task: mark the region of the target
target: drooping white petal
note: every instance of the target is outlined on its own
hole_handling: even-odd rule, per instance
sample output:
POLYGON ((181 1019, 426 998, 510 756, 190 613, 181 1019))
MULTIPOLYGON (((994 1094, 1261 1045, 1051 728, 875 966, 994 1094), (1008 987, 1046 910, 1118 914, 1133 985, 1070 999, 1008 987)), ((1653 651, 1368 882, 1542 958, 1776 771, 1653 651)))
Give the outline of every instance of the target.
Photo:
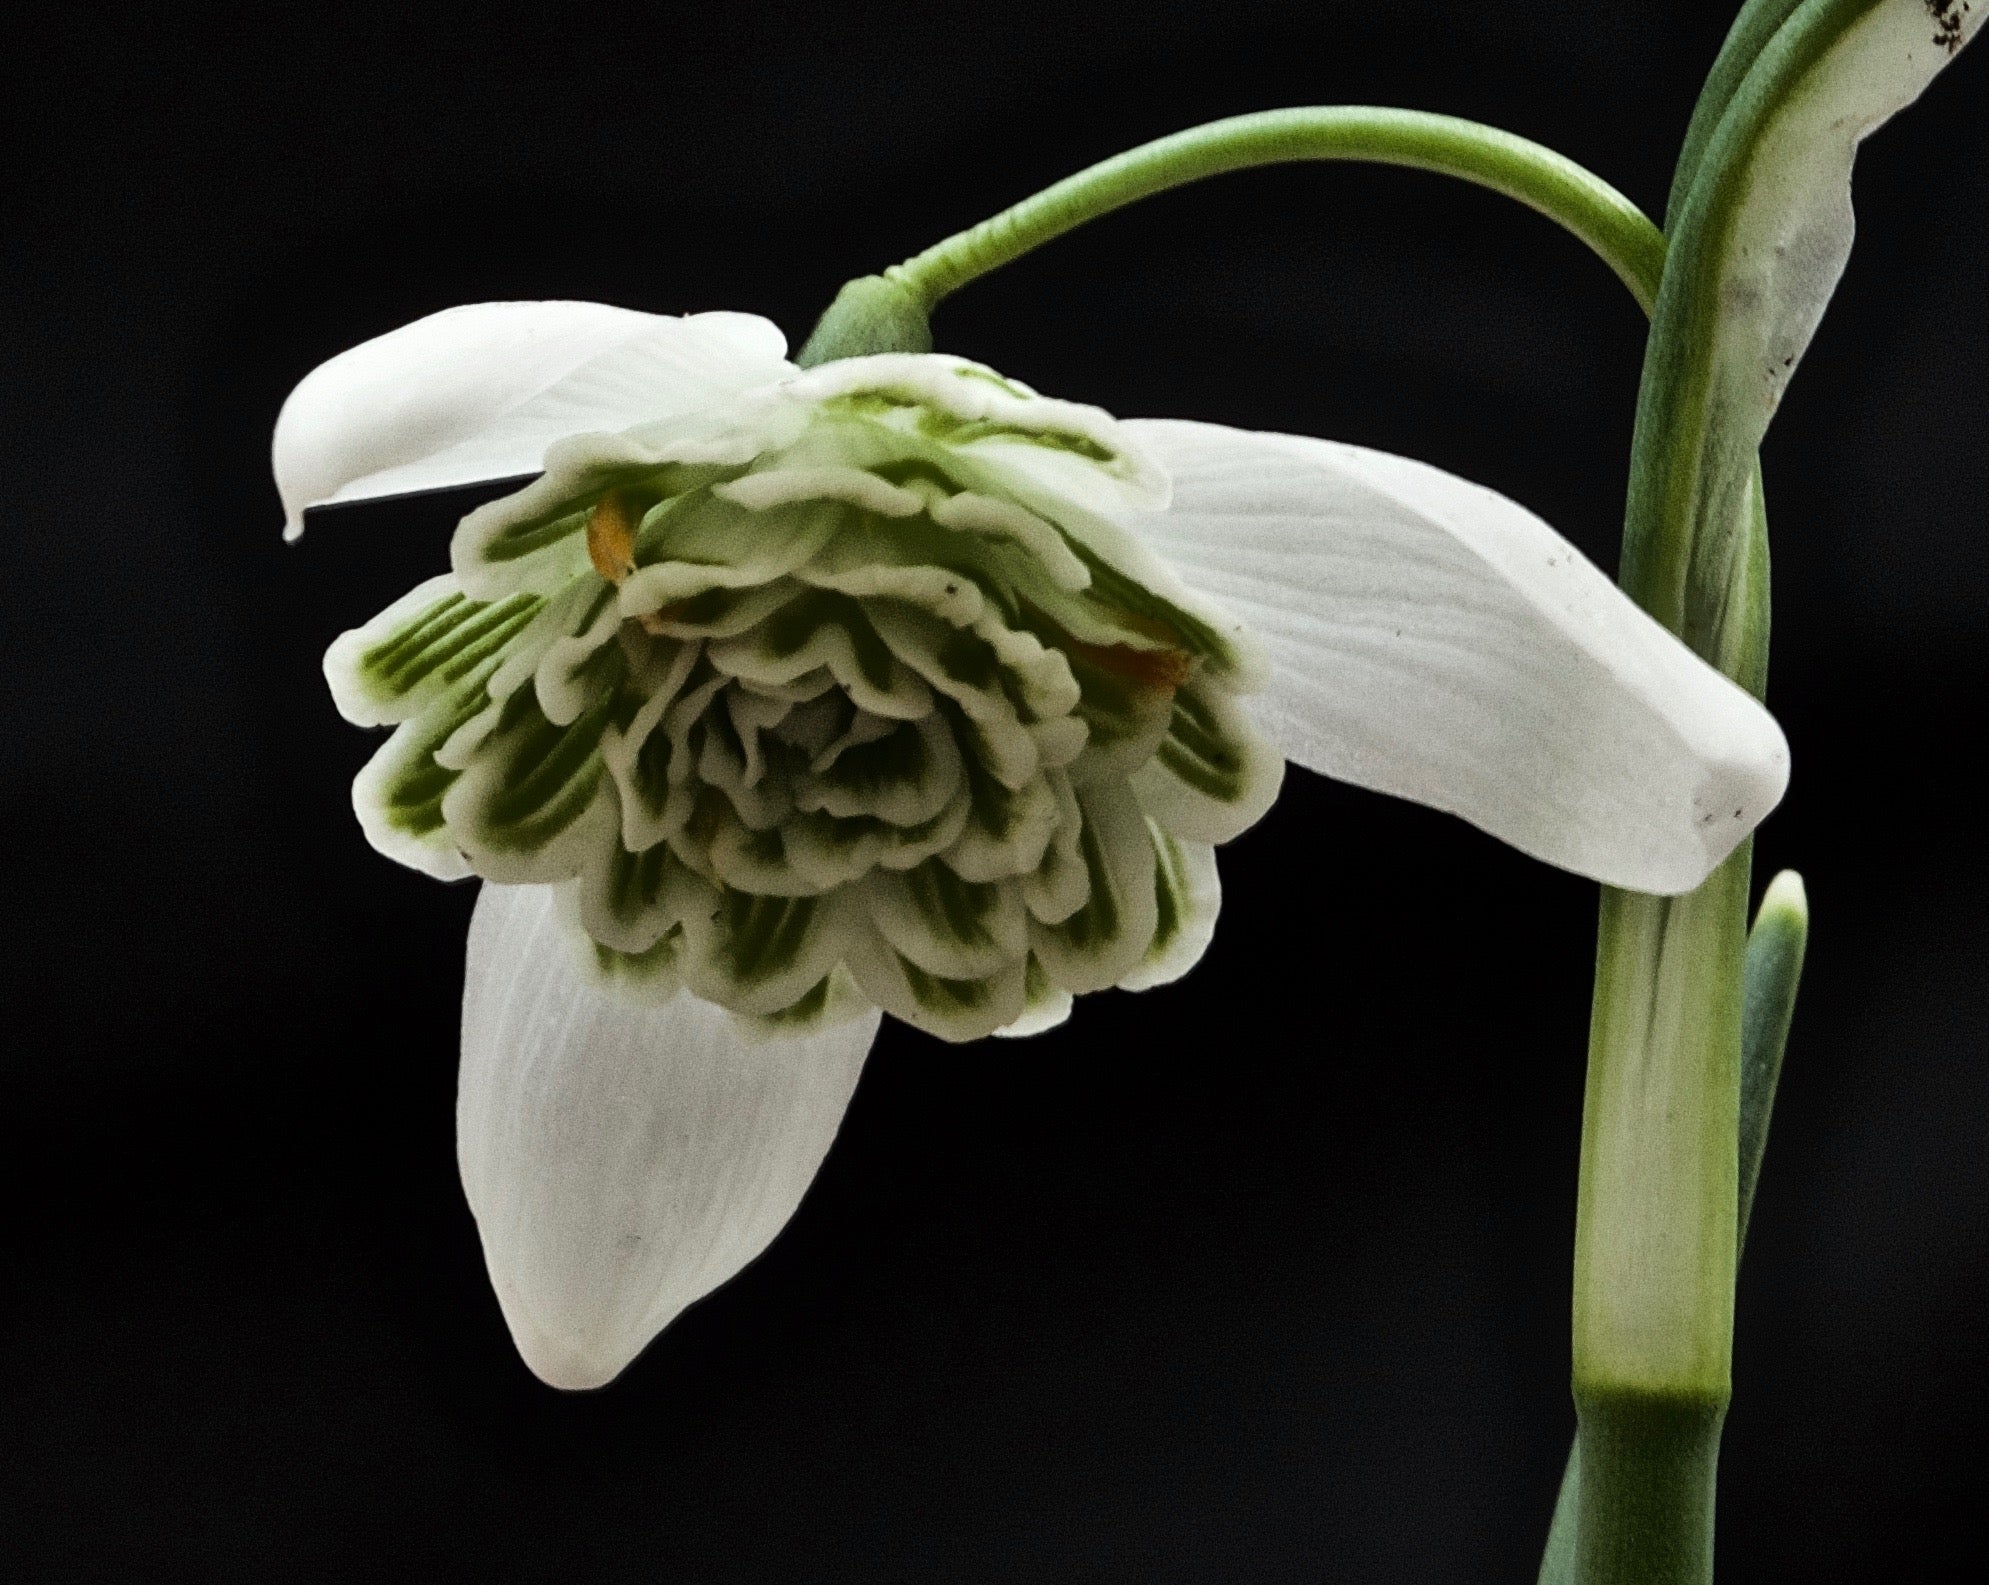
POLYGON ((880 1021, 875 1011, 829 1029, 793 1037, 749 1038, 729 1013, 686 994, 658 1008, 613 993, 589 979, 549 887, 483 887, 469 936, 457 1118, 462 1177, 504 1315, 526 1364, 550 1385, 576 1389, 605 1385, 687 1306, 733 1276, 762 1251, 791 1216, 832 1143, 880 1021))
POLYGON ((473 303, 433 314, 349 349, 316 368, 293 390, 278 417, 271 458, 286 517, 285 537, 297 538, 308 506, 420 492, 536 473, 548 445, 564 436, 670 418, 791 373, 779 328, 756 316, 734 313, 661 316, 586 301, 473 303))
POLYGON ((1693 888, 1778 802, 1789 774, 1786 741, 1767 711, 1664 631, 1545 523, 1504 497, 1419 463, 1337 443, 1174 421, 1138 421, 1133 426, 1165 460, 1175 481, 1172 508, 1130 521, 1196 587, 1229 605, 1253 630, 1273 663, 1269 689, 1243 701, 1287 756, 1315 771, 1453 812, 1532 856, 1616 886, 1668 894, 1693 888))

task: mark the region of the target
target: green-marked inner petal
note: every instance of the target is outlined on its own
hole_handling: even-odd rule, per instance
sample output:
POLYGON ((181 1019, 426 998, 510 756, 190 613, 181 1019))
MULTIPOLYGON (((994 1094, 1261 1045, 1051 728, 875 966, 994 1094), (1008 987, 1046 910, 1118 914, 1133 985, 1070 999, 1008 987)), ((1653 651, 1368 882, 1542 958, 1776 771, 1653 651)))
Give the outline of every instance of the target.
POLYGON ((452 548, 456 567, 340 641, 326 663, 343 710, 356 721, 405 721, 355 787, 369 836, 388 852, 439 874, 475 872, 505 883, 556 883, 595 980, 619 995, 665 1000, 682 987, 737 1014, 749 1036, 818 1028, 873 1003, 949 1041, 1046 1028, 1068 1014, 1072 993, 1170 979, 1200 955, 1214 917, 1213 831, 1232 836, 1268 803, 1281 762, 1262 749, 1230 698, 1240 672, 1233 636, 1161 575, 1147 581, 1125 536, 1055 484, 1092 470, 1104 499, 1152 490, 1149 464, 1102 413, 1055 402, 954 360, 885 359, 826 366, 718 412, 555 444, 543 479, 466 519, 452 548))
POLYGON ((1285 761, 1262 742, 1220 682, 1198 674, 1174 693, 1167 729, 1149 760, 1133 773, 1132 784, 1146 812, 1173 835, 1203 843, 1225 843, 1259 820, 1274 800, 1282 782, 1285 761))

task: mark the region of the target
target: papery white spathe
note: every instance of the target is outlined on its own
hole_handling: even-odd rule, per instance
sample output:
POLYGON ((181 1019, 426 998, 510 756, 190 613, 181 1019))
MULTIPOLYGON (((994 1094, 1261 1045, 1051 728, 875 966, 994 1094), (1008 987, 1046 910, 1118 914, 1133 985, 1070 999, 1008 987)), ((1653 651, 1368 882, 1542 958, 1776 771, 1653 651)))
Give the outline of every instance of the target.
MULTIPOLYGON (((1544 861, 1630 889, 1675 893, 1695 886, 1776 803, 1787 780, 1787 746, 1765 710, 1664 632, 1547 525, 1504 498, 1417 463, 1334 443, 1167 420, 1117 426, 1167 477, 1083 502, 1138 561, 1253 632, 1270 663, 1264 691, 1243 701, 1259 730, 1295 764, 1451 811, 1544 861)), ((801 1036, 755 1034, 685 991, 661 1007, 626 1000, 581 972, 545 887, 486 887, 470 940, 458 1152, 494 1281, 522 1354, 549 1383, 576 1388, 610 1381, 677 1312, 752 1260, 788 1217, 828 1146, 876 1026, 876 1013, 801 1036)), ((741 314, 659 317, 575 302, 455 308, 354 348, 306 377, 279 418, 273 460, 292 534, 306 508, 535 473, 553 442, 695 415, 799 380, 774 326, 741 314)), ((1134 988, 1166 982, 1196 961, 1214 923, 1217 895, 1212 857, 1177 878, 1194 917, 1165 955, 1115 982, 1134 988)), ((1048 1027, 1062 1008, 1035 1004, 1007 1033, 1048 1027)), ((369 827, 385 851, 436 870, 435 854, 411 855, 369 827)))

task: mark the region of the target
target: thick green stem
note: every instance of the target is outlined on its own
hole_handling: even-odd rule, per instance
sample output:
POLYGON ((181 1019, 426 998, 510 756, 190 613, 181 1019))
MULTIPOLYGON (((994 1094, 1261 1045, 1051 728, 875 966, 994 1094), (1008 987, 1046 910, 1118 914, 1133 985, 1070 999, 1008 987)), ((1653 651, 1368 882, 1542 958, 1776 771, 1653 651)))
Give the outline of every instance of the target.
POLYGON ((928 310, 959 287, 1082 224, 1142 198, 1211 176, 1268 164, 1323 160, 1383 163, 1450 175, 1507 195, 1557 221, 1602 257, 1648 310, 1656 295, 1664 244, 1654 226, 1633 203, 1584 168, 1545 147, 1479 123, 1417 111, 1365 106, 1324 106, 1268 111, 1221 120, 1156 140, 1088 168, 885 272, 912 290, 928 310))
POLYGON ((1750 855, 1745 843, 1698 891, 1677 899, 1604 891, 1584 1126, 1576 1248, 1573 1381, 1582 1465, 1576 1575, 1586 1585, 1697 1585, 1711 1577, 1713 1495, 1719 1433, 1730 1391, 1733 1284, 1735 1266, 1742 953, 1750 855))
MULTIPOLYGON (((1768 887, 1748 939, 1745 959, 1737 1186, 1737 1239, 1743 1246, 1764 1154, 1806 947, 1809 914, 1802 881, 1793 871, 1784 871, 1768 887)), ((1581 1450, 1578 1442, 1568 1457, 1538 1578, 1539 1585, 1572 1585, 1575 1575, 1581 1481, 1581 1450)))
MULTIPOLYGON (((1580 1585, 1711 1585, 1718 1448, 1728 1402, 1738 1235, 1743 963, 1752 843, 1744 843, 1697 892, 1671 900, 1605 890, 1601 910, 1577 1219, 1573 1368, 1579 1464, 1573 1576, 1580 1585)), ((1681 162, 1685 187, 1651 331, 1634 442, 1621 569, 1625 590, 1712 663, 1758 696, 1765 689, 1769 624, 1768 555, 1758 465, 1739 473, 1722 416, 1707 397, 1722 324, 1715 300, 1732 233, 1737 89, 1717 78, 1708 91, 1729 103, 1681 162)), ((1749 9, 1765 25, 1779 8, 1764 3, 1749 9)))
MULTIPOLYGON (((1645 361, 1631 465, 1622 566, 1623 586, 1667 628, 1757 696, 1764 686, 1768 636, 1767 561, 1756 454, 1788 379, 1814 332, 1850 247, 1849 180, 1859 141, 1921 92, 1982 23, 1981 10, 1914 0, 1753 0, 1738 22, 1695 121, 1673 196, 1669 250, 1645 361)), ((1713 1478, 1728 1376, 1737 1209, 1751 1188, 1739 1178, 1741 999, 1738 993, 1746 856, 1740 852, 1696 894, 1670 902, 1613 895, 1604 898, 1577 1236, 1574 1381, 1581 1450, 1576 1576, 1581 1585, 1711 1581, 1713 1478)))

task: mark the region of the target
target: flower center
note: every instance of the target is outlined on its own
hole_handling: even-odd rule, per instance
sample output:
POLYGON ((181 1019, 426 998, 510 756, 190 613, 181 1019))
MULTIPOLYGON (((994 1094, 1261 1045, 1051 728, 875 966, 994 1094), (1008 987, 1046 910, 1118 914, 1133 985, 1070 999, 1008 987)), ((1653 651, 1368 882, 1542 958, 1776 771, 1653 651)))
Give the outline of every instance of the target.
POLYGON ((638 996, 689 989, 751 1018, 813 1021, 866 1001, 952 1039, 1055 1013, 1074 993, 1172 978, 1199 952, 1216 902, 1211 846, 1249 825, 1274 796, 1281 766, 1233 707, 1241 666, 1226 631, 1081 497, 1138 473, 1111 421, 940 359, 875 359, 871 370, 824 367, 771 398, 658 437, 581 437, 536 485, 465 520, 455 547, 458 576, 411 596, 327 657, 377 719, 405 722, 360 780, 361 815, 382 847, 440 872, 564 886, 599 969, 638 996))

